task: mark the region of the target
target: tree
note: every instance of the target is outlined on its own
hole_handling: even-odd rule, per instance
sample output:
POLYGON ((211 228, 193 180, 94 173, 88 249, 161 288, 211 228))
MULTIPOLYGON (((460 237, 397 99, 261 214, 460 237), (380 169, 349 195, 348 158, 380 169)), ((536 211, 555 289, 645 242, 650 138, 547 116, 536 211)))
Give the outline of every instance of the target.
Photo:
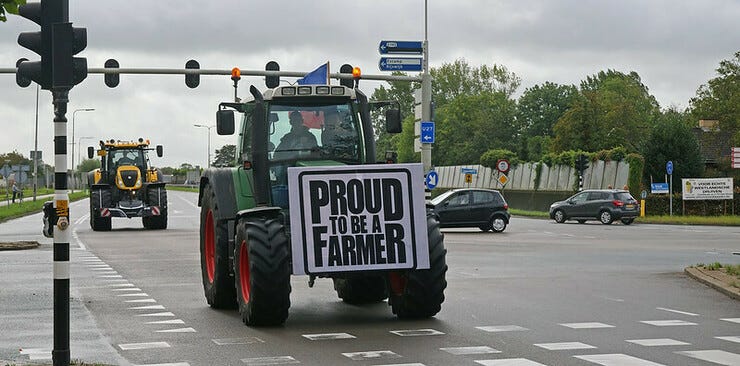
POLYGON ((644 177, 658 182, 662 181, 666 173, 666 161, 673 161, 674 167, 674 179, 701 177, 703 172, 704 165, 697 139, 686 121, 690 115, 671 109, 661 114, 651 130, 649 137, 645 142, 642 150, 645 161, 644 177))
POLYGON ((6 12, 12 14, 18 14, 18 7, 26 3, 26 0, 0 0, 0 21, 4 22, 7 20, 6 16, 6 12))
POLYGON ((90 171, 100 168, 101 164, 101 163, 99 159, 85 159, 77 165, 76 170, 81 173, 84 174, 90 171))
POLYGON ((15 150, 13 152, 2 154, 0 154, 0 165, 6 165, 4 164, 13 165, 31 165, 33 164, 32 160, 28 159, 23 155, 15 150))
POLYGON ((720 129, 733 133, 733 142, 740 145, 740 50, 734 54, 734 59, 721 61, 719 66, 716 70, 719 75, 700 87, 697 91, 697 95, 690 100, 691 113, 695 120, 704 119, 712 119, 719 120, 720 129))
POLYGON ((466 96, 478 95, 485 92, 492 93, 501 93, 510 98, 522 82, 519 77, 504 66, 495 64, 491 66, 483 65, 476 67, 472 67, 463 59, 459 59, 451 63, 446 63, 438 68, 432 68, 430 72, 433 78, 432 93, 433 100, 437 107, 441 107, 459 96, 466 96))
POLYGON ((573 150, 595 151, 610 149, 617 146, 624 146, 631 152, 637 151, 648 134, 653 123, 660 110, 656 99, 651 95, 636 72, 624 73, 612 70, 607 70, 586 78, 581 83, 579 96, 575 99, 572 107, 558 120, 553 128, 555 135, 551 146, 554 152, 573 150))
POLYGON ((237 165, 236 158, 236 145, 228 144, 219 149, 215 149, 215 156, 212 162, 212 166, 220 167, 235 166, 237 165))
MULTIPOLYGON (((404 119, 414 116, 413 107, 413 90, 419 87, 419 83, 412 83, 404 81, 389 81, 389 89, 382 85, 375 89, 370 99, 373 101, 396 101, 399 103, 401 114, 404 119)), ((384 109, 372 111, 372 116, 376 141, 376 159, 380 161, 384 159, 385 151, 394 150, 393 137, 385 131, 385 118, 382 112, 384 109)), ((391 75, 400 76, 406 76, 406 74, 401 72, 395 72, 391 75)), ((412 117, 410 129, 413 133, 413 119, 412 117)), ((414 153, 412 148, 411 153, 414 153)))
POLYGON ((517 112, 517 120, 522 129, 522 138, 519 151, 519 157, 531 161, 538 161, 544 153, 548 153, 550 137, 554 137, 553 128, 555 124, 573 104, 578 94, 578 89, 573 85, 561 85, 546 81, 543 85, 537 85, 526 89, 518 101, 517 112))

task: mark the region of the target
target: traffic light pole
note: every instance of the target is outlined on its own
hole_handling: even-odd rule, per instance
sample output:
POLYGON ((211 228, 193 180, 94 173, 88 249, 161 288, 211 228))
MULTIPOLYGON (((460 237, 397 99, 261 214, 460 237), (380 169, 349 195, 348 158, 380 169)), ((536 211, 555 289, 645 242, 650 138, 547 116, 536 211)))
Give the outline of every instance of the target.
POLYGON ((53 240, 53 290, 54 298, 53 302, 54 312, 53 322, 54 326, 52 360, 54 366, 66 366, 70 364, 70 285, 69 244, 70 240, 69 223, 69 197, 67 193, 68 184, 67 169, 67 120, 66 116, 68 100, 69 88, 52 89, 54 112, 54 129, 55 179, 54 207, 58 218, 53 240))

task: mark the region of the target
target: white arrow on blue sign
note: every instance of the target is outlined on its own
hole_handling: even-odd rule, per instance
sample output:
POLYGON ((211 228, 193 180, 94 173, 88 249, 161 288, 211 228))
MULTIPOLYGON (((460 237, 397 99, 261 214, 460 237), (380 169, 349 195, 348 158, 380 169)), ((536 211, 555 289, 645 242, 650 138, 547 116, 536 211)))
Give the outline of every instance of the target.
POLYGON ((386 40, 380 42, 379 47, 379 54, 412 54, 421 55, 423 52, 423 46, 421 41, 384 41, 386 40))
POLYGON ((382 71, 422 71, 422 58, 405 58, 385 57, 381 57, 379 63, 379 69, 382 71))
POLYGON ((428 189, 433 189, 437 186, 439 177, 438 178, 438 173, 434 171, 431 171, 427 173, 425 182, 428 189))
POLYGON ((420 141, 423 143, 428 143, 430 144, 435 142, 435 125, 433 121, 421 121, 420 126, 420 141))
POLYGON ((668 175, 672 175, 673 171, 673 165, 672 161, 668 161, 666 165, 666 171, 668 175))

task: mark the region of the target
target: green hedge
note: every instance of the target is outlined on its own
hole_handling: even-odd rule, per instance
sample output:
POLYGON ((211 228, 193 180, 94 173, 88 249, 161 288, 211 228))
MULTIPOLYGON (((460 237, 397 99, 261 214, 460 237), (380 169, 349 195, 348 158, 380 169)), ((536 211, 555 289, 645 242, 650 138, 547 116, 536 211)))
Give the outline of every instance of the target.
MULTIPOLYGON (((673 194, 673 215, 682 215, 685 207, 685 215, 706 216, 716 216, 729 215, 733 214, 733 204, 734 206, 734 215, 740 215, 740 193, 734 193, 734 201, 724 200, 691 200, 683 201, 680 193, 673 194)), ((645 200, 646 216, 663 215, 669 215, 670 200, 668 194, 649 194, 645 200)))

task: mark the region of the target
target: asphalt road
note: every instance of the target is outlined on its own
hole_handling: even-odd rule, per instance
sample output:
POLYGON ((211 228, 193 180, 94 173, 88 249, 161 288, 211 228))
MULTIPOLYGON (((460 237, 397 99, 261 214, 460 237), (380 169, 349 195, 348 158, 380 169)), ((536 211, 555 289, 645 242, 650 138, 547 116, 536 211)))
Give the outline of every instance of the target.
MULTIPOLYGON (((475 229, 444 230, 448 267, 446 299, 441 312, 432 320, 400 321, 394 318, 385 302, 366 306, 350 306, 339 301, 329 279, 319 279, 311 289, 306 276, 293 276, 290 315, 284 327, 254 328, 243 326, 236 311, 219 311, 208 308, 202 291, 198 246, 198 212, 195 194, 170 191, 170 227, 165 231, 144 231, 140 220, 114 219, 112 232, 92 232, 86 222, 87 201, 72 204, 72 217, 81 219, 74 226, 72 261, 72 358, 115 364, 156 365, 267 365, 290 364, 319 365, 608 365, 740 365, 740 303, 686 277, 682 268, 696 263, 740 263, 740 257, 730 254, 740 248, 740 227, 576 224, 556 224, 552 221, 515 217, 503 234, 482 233, 475 229)), ((27 360, 48 358, 52 342, 51 317, 51 239, 39 239, 40 219, 37 215, 0 224, 0 240, 38 239, 44 244, 38 249, 0 254, 0 348, 0 359, 20 363, 27 360)))

